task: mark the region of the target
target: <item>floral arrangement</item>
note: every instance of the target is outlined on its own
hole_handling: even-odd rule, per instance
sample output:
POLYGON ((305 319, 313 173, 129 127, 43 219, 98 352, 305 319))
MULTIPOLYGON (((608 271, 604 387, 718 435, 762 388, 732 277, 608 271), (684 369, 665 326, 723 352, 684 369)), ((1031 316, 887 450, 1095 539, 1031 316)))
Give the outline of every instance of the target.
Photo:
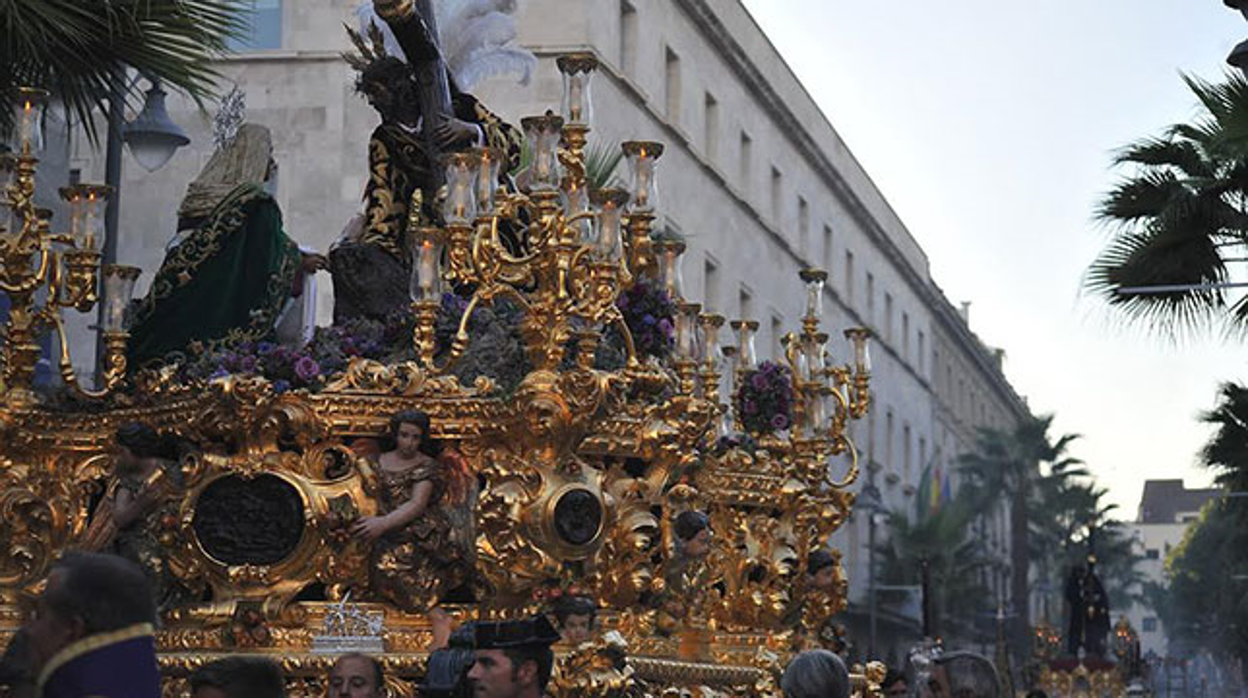
POLYGON ((641 355, 663 358, 669 354, 674 343, 674 325, 677 308, 666 292, 661 288, 645 280, 639 280, 618 297, 617 305, 633 338, 635 349, 641 355))
MULTIPOLYGON (((346 369, 351 360, 356 357, 391 363, 415 359, 412 343, 414 320, 410 313, 398 313, 382 321, 357 318, 335 326, 317 328, 311 341, 303 347, 293 347, 266 341, 238 343, 211 349, 194 347, 180 369, 182 382, 209 380, 230 375, 259 375, 270 381, 276 393, 297 389, 319 390, 334 375, 346 369)), ((478 376, 485 375, 492 379, 505 391, 513 390, 530 368, 519 329, 523 314, 519 307, 504 298, 492 304, 479 306, 471 317, 468 328, 470 341, 468 349, 453 368, 453 373, 464 385, 471 385, 478 376)), ((450 348, 468 304, 467 300, 449 292, 443 296, 435 324, 435 357, 442 358, 450 348)))
POLYGON ((752 433, 767 434, 788 429, 793 421, 793 396, 790 369, 780 364, 765 360, 756 369, 746 372, 735 397, 735 410, 746 430, 752 433))

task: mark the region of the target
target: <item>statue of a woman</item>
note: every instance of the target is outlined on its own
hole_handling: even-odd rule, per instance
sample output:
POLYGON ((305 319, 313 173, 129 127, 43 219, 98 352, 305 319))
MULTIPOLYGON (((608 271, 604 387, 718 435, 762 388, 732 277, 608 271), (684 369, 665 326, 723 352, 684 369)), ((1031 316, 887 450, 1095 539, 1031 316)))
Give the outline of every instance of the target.
POLYGON ((475 559, 475 529, 473 517, 477 484, 460 455, 430 438, 430 418, 422 412, 404 410, 391 417, 391 435, 395 448, 380 454, 375 465, 380 487, 380 514, 359 520, 354 527, 354 534, 373 543, 370 573, 370 585, 374 593, 408 611, 422 612, 433 606, 443 594, 470 581, 475 559))
POLYGON ((184 352, 194 343, 209 347, 244 341, 258 341, 274 334, 274 327, 291 297, 302 291, 302 275, 324 268, 325 260, 320 255, 306 254, 284 233, 279 205, 263 187, 275 171, 270 133, 266 126, 244 123, 230 142, 214 154, 198 177, 189 186, 178 212, 178 237, 169 250, 145 298, 138 302, 130 319, 129 360, 132 366, 184 352))

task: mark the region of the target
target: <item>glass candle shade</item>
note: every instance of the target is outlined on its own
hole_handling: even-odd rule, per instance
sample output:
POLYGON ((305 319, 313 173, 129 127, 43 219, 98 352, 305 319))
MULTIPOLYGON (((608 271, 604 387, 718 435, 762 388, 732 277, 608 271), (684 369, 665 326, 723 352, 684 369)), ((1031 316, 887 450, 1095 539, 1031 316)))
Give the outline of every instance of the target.
POLYGON ((629 206, 630 212, 653 212, 657 204, 656 167, 657 159, 662 155, 663 147, 662 143, 643 141, 629 141, 622 144, 621 148, 628 163, 632 196, 629 206))
POLYGON ((805 314, 806 318, 820 319, 822 315, 823 290, 827 277, 827 272, 817 269, 804 269, 798 275, 805 284, 806 294, 805 314))
POLYGON ((562 134, 563 118, 549 112, 545 115, 526 117, 521 122, 532 158, 530 169, 529 185, 532 191, 552 191, 557 189, 560 183, 561 169, 558 157, 558 149, 562 134))
POLYGON ((739 353, 736 345, 726 345, 721 347, 720 351, 725 361, 727 370, 729 376, 735 376, 738 366, 739 353))
POLYGON ((808 337, 803 340, 802 350, 805 356, 806 372, 802 377, 809 381, 816 382, 823 380, 825 365, 824 360, 825 344, 829 336, 825 333, 818 333, 812 337, 808 337))
POLYGON ((596 243, 596 253, 599 258, 610 261, 619 261, 623 256, 622 212, 630 196, 625 190, 613 188, 605 188, 591 192, 590 201, 596 209, 595 223, 597 230, 595 237, 596 243))
POLYGON ((105 185, 91 184, 79 184, 60 189, 60 196, 70 204, 70 232, 78 249, 86 251, 98 251, 102 248, 106 232, 104 215, 107 200, 113 189, 105 185))
POLYGON ((683 297, 683 275, 682 271, 683 261, 682 256, 686 249, 686 245, 682 242, 667 240, 661 240, 654 243, 653 247, 658 265, 659 279, 661 285, 673 301, 679 302, 683 297))
POLYGON ((494 198, 499 185, 499 176, 502 163, 505 157, 501 149, 485 147, 486 148, 474 148, 470 152, 477 162, 474 192, 477 209, 479 214, 487 214, 493 211, 494 198))
POLYGON ((412 302, 440 302, 442 291, 442 276, 440 267, 445 245, 445 234, 440 228, 422 227, 406 232, 406 242, 411 266, 409 284, 409 294, 412 302))
POLYGON ((598 61, 592 53, 574 53, 560 56, 556 62, 563 79, 563 89, 561 105, 561 114, 567 125, 588 126, 592 119, 592 110, 591 87, 593 75, 598 66, 598 61))
POLYGON ((446 159, 446 176, 447 196, 443 204, 443 219, 448 224, 463 224, 471 222, 476 217, 476 207, 475 194, 479 161, 471 152, 449 154, 446 159))
POLYGON ((682 359, 693 361, 697 361, 699 357, 698 316, 700 309, 700 304, 680 304, 678 308, 676 319, 675 338, 677 355, 682 359))
POLYGON ((141 272, 139 267, 120 265, 105 265, 102 270, 103 318, 103 331, 114 332, 124 329, 125 313, 132 299, 136 282, 141 272))
POLYGON ((810 396, 807 402, 805 420, 808 433, 812 435, 824 429, 826 420, 826 404, 822 393, 818 393, 810 396))
POLYGON ((845 337, 850 340, 853 348, 855 360, 855 370, 860 373, 869 373, 871 369, 868 341, 871 333, 868 329, 859 327, 845 330, 845 337))
POLYGON ((757 364, 757 359, 755 345, 755 336, 759 326, 758 321, 748 320, 736 320, 731 323, 731 327, 737 334, 738 370, 753 370, 757 364))
POLYGON ((698 317, 701 328, 701 362, 708 367, 716 367, 720 357, 720 350, 718 334, 724 322, 724 318, 716 314, 705 314, 698 317))
POLYGON ((14 106, 14 124, 12 148, 16 153, 23 155, 36 155, 43 150, 43 137, 42 124, 44 112, 48 101, 49 94, 46 90, 24 87, 18 89, 14 106))
MULTIPOLYGON (((570 218, 589 211, 590 201, 588 189, 582 184, 572 181, 564 191, 565 215, 570 218)), ((595 245, 597 231, 591 218, 587 217, 570 224, 576 232, 576 239, 580 244, 595 245)))

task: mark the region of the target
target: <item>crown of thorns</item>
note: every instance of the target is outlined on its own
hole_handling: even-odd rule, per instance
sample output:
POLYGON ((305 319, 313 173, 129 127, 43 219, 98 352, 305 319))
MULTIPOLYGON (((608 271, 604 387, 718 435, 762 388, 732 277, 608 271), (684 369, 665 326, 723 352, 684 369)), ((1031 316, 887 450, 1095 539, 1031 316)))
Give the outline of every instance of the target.
POLYGON ((387 59, 403 60, 397 56, 392 56, 386 51, 384 35, 380 27, 374 22, 370 22, 366 37, 348 25, 344 25, 350 39, 357 51, 340 54, 358 72, 363 73, 373 66, 387 59))

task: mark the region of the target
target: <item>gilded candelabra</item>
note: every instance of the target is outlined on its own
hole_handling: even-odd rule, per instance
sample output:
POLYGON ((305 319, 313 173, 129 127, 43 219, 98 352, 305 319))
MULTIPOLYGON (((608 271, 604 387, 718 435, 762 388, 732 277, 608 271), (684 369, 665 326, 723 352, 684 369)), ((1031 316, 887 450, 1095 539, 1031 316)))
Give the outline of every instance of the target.
POLYGON ((103 207, 112 190, 102 185, 78 184, 59 190, 72 212, 69 232, 53 233, 50 224, 51 212, 35 206, 37 153, 41 148, 41 122, 48 92, 24 87, 19 92, 13 155, 0 155, 0 289, 8 295, 11 303, 3 347, 4 379, 0 386, 10 405, 31 405, 39 401, 31 386, 40 352, 38 338, 46 331, 56 331, 60 345, 59 368, 65 384, 79 396, 100 397, 115 389, 125 376, 127 334, 123 326, 124 313, 140 269, 122 265, 100 265, 103 237, 103 207), (81 388, 74 372, 61 311, 69 307, 85 313, 96 305, 102 270, 104 308, 102 328, 105 352, 99 390, 81 388))

